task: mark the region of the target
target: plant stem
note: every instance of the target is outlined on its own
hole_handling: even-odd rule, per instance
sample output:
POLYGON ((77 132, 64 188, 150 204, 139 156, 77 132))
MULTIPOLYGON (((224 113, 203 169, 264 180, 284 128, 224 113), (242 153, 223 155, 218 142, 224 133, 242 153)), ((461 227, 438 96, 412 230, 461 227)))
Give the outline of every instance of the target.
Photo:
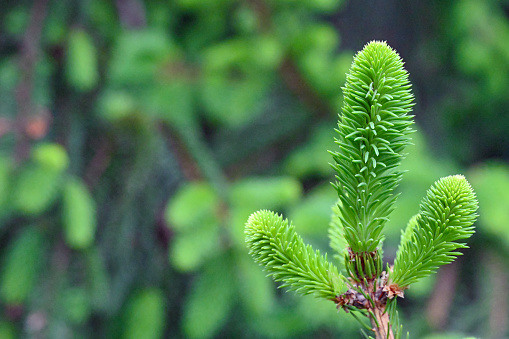
POLYGON ((375 318, 372 317, 371 312, 369 317, 371 321, 372 326, 376 336, 376 339, 394 339, 392 328, 389 324, 390 319, 389 318, 389 313, 385 311, 385 305, 381 305, 372 310, 373 314, 374 314, 375 318))
POLYGON ((15 156, 16 162, 20 162, 26 158, 30 151, 30 142, 25 132, 25 125, 29 117, 34 114, 34 105, 32 95, 38 54, 40 49, 40 40, 46 16, 48 4, 49 0, 39 0, 34 2, 30 16, 30 21, 24 35, 20 50, 19 61, 19 65, 21 77, 16 89, 16 99, 18 111, 16 121, 16 137, 15 156))
POLYGON ((369 319, 371 323, 371 330, 375 333, 376 339, 394 339, 394 335, 390 321, 389 312, 387 312, 387 306, 388 294, 386 290, 387 276, 384 271, 379 279, 367 279, 357 284, 354 279, 350 278, 352 284, 346 292, 338 296, 333 301, 337 304, 337 308, 341 307, 347 312, 352 309, 367 310, 366 315, 369 319))

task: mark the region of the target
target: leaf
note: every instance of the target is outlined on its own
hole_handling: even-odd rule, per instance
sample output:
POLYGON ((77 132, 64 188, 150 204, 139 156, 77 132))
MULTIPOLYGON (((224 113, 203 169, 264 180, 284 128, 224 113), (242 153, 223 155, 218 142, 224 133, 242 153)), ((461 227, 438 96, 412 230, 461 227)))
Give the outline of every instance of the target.
POLYGON ((154 288, 148 288, 139 292, 132 297, 127 306, 127 310, 125 318, 124 329, 124 334, 123 338, 128 339, 137 339, 142 338, 151 339, 162 338, 163 333, 165 326, 165 296, 161 290, 154 288))
POLYGON ((32 291, 36 283, 43 255, 43 238, 39 231, 33 225, 22 231, 13 241, 8 248, 2 267, 2 271, 0 283, 0 293, 3 301, 8 304, 19 304, 24 303, 32 291))
POLYGON ((250 210, 266 208, 276 209, 297 201, 302 194, 301 183, 294 178, 290 177, 278 177, 260 178, 250 177, 237 182, 231 186, 230 195, 230 200, 233 204, 252 208, 250 210))
POLYGON ((93 89, 97 84, 99 77, 98 70, 97 51, 90 36, 84 30, 74 30, 70 32, 67 53, 66 71, 68 80, 70 84, 79 90, 86 91, 93 89))
POLYGON ((305 28, 300 35, 296 37, 291 46, 293 53, 300 54, 305 54, 314 51, 333 52, 338 46, 339 42, 339 38, 337 30, 333 28, 333 26, 326 24, 314 24, 305 28))
POLYGON ((214 123, 224 125, 231 127, 238 127, 244 125, 262 113, 266 107, 265 100, 269 87, 272 82, 270 74, 264 73, 244 74, 237 78, 231 78, 226 71, 219 72, 215 71, 210 74, 205 74, 201 86, 200 99, 203 101, 202 105, 206 108, 205 111, 207 118, 214 123))
POLYGON ((192 182, 183 184, 170 200, 165 210, 165 218, 170 227, 179 231, 190 230, 200 227, 201 220, 208 220, 208 222, 217 220, 217 216, 219 209, 219 198, 210 184, 203 182, 192 182))
POLYGON ((132 30, 128 31, 124 30, 120 36, 116 38, 116 43, 113 49, 108 70, 108 80, 112 86, 128 86, 144 84, 148 86, 153 84, 155 78, 159 75, 163 65, 178 56, 179 52, 173 42, 168 39, 168 34, 160 30, 150 30, 132 30))
POLYGON ((59 193, 62 180, 62 176, 60 172, 48 169, 40 166, 32 165, 28 165, 17 176, 13 189, 13 206, 19 211, 26 214, 31 215, 42 213, 53 204, 59 193))
POLYGON ((103 94, 100 100, 100 107, 99 112, 103 118, 109 121, 115 122, 119 121, 124 120, 132 116, 136 116, 138 108, 138 104, 132 95, 131 95, 125 91, 115 90, 117 91, 110 90, 106 90, 103 94))
POLYGON ((213 338, 225 323, 231 310, 233 305, 234 289, 232 266, 231 260, 223 255, 210 260, 202 273, 194 284, 192 289, 185 302, 182 324, 186 336, 191 339, 196 339, 213 338))
POLYGON ((70 178, 65 184, 63 191, 62 216, 66 243, 73 249, 84 249, 89 247, 93 244, 95 237, 95 233, 97 225, 96 214, 96 209, 95 202, 87 189, 81 180, 74 178, 70 178))
POLYGON ((203 220, 198 228, 178 234, 172 244, 170 251, 170 259, 173 266, 180 271, 187 272, 196 270, 201 266, 212 256, 219 252, 220 248, 220 233, 219 225, 213 221, 209 220, 203 220))
POLYGON ((35 146, 32 150, 32 157, 39 165, 52 171, 58 172, 62 172, 68 168, 69 162, 69 158, 66 151, 64 147, 56 143, 40 143, 35 146))

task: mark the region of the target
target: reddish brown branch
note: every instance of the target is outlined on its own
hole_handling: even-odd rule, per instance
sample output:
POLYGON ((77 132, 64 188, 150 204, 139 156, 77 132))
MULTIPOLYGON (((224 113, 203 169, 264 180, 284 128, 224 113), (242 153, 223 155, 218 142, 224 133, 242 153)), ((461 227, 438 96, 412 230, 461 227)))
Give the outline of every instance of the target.
POLYGON ((379 279, 365 280, 361 283, 355 282, 351 278, 351 288, 344 293, 332 300, 337 304, 337 308, 343 308, 347 313, 351 308, 368 311, 368 317, 371 323, 372 329, 377 339, 394 339, 394 336, 388 312, 386 312, 388 296, 387 281, 387 275, 384 271, 379 279))
POLYGON ((29 141, 25 131, 25 126, 27 121, 34 112, 34 104, 32 99, 33 85, 38 54, 40 49, 40 40, 48 5, 49 0, 36 0, 31 10, 30 21, 23 38, 20 50, 19 65, 21 73, 20 81, 16 89, 16 99, 18 112, 15 124, 16 138, 15 156, 16 161, 20 161, 26 157, 29 151, 29 141))
POLYGON ((379 307, 381 308, 376 308, 372 310, 372 311, 376 318, 370 318, 372 326, 373 326, 373 330, 377 339, 394 339, 392 328, 390 324, 389 314, 386 312, 385 307, 379 307))

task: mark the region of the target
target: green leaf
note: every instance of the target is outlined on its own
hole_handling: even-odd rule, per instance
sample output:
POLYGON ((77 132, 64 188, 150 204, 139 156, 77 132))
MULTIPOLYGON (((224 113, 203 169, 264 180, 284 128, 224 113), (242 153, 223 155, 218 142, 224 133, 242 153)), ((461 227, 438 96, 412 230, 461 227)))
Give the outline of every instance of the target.
POLYGON ((87 189, 81 180, 73 178, 67 181, 63 189, 63 195, 62 214, 64 230, 64 234, 66 242, 72 249, 83 249, 87 248, 93 244, 95 237, 95 233, 97 225, 96 216, 96 209, 95 202, 87 189))
POLYGON ((193 286, 192 290, 188 296, 184 308, 184 313, 182 322, 184 331, 187 337, 191 339, 196 339, 213 338, 224 324, 233 305, 234 289, 234 284, 232 280, 233 272, 231 259, 221 256, 210 261, 193 286))
POLYGON ((138 104, 132 95, 131 95, 125 91, 115 90, 117 91, 110 90, 106 90, 103 94, 100 100, 100 107, 99 112, 101 116, 105 119, 109 121, 116 122, 125 119, 138 113, 138 104))
POLYGON ((52 205, 58 195, 62 180, 62 176, 60 172, 48 169, 41 166, 28 165, 19 174, 15 181, 13 192, 13 206, 20 212, 30 215, 38 214, 44 212, 48 207, 52 205))
POLYGON ((335 50, 339 43, 339 38, 337 30, 333 26, 326 24, 313 24, 302 30, 301 34, 295 37, 290 46, 292 54, 301 55, 311 52, 309 51, 331 52, 335 50))
POLYGON ((170 200, 165 211, 165 218, 170 227, 179 231, 190 230, 200 227, 200 222, 205 219, 212 220, 217 220, 217 216, 219 211, 219 198, 211 185, 205 182, 189 182, 180 187, 173 197, 170 200))
POLYGON ((66 151, 64 147, 56 143, 42 143, 36 145, 32 150, 32 159, 43 167, 56 172, 61 172, 67 169, 69 164, 69 158, 66 151))
POLYGON ((383 239, 382 230, 397 197, 392 193, 399 183, 402 173, 396 169, 404 155, 403 151, 410 141, 409 135, 412 131, 411 126, 413 122, 410 112, 413 105, 413 96, 410 91, 408 75, 398 54, 384 42, 373 41, 368 44, 355 57, 343 89, 344 103, 337 130, 338 134, 336 141, 340 151, 331 152, 334 162, 333 167, 337 172, 335 185, 340 199, 341 219, 346 238, 351 249, 355 253, 375 251, 383 239))
POLYGON ((150 30, 137 30, 123 31, 122 35, 117 37, 115 46, 112 53, 108 75, 108 79, 112 86, 123 86, 138 85, 142 84, 151 85, 163 69, 163 65, 178 56, 179 52, 176 47, 168 38, 168 34, 160 30, 150 30))
POLYGON ((25 229, 13 240, 8 249, 2 267, 2 273, 0 283, 0 294, 3 301, 9 304, 20 304, 26 301, 35 286, 43 254, 43 238, 38 229, 32 226, 25 229))
MULTIPOLYGON (((440 179, 429 189, 421 204, 421 212, 417 215, 415 223, 411 222, 412 232, 411 241, 404 242, 399 248, 392 273, 389 274, 390 283, 396 284, 403 289, 423 277, 427 276, 436 271, 439 266, 452 262, 460 253, 456 249, 468 247, 461 240, 469 238, 474 232, 473 224, 477 217, 476 213, 478 205, 475 195, 470 185, 462 175, 455 175, 440 179)), ((403 240, 408 239, 406 235, 403 240)))
POLYGON ((243 74, 235 78, 228 76, 229 72, 221 70, 205 74, 201 86, 200 98, 204 107, 207 118, 214 123, 234 127, 242 126, 262 113, 266 107, 266 102, 265 98, 270 84, 270 73, 259 73, 243 74))
POLYGON ((256 178, 252 177, 238 182, 231 186, 230 195, 230 200, 233 204, 241 206, 251 207, 251 209, 258 209, 267 208, 276 209, 297 201, 301 195, 302 191, 300 182, 294 178, 288 177, 256 178))
POLYGON ((161 290, 153 288, 147 288, 137 293, 129 302, 125 319, 124 328, 124 334, 123 338, 128 339, 135 339, 142 338, 151 339, 162 338, 165 325, 165 296, 161 290))
POLYGON ((246 242, 251 254, 256 262, 264 266, 266 271, 277 281, 282 281, 282 286, 303 295, 312 294, 318 297, 332 300, 338 295, 343 287, 342 278, 336 267, 327 261, 327 257, 322 256, 319 251, 314 251, 310 245, 305 245, 301 237, 296 234, 293 225, 288 225, 288 220, 283 220, 282 216, 266 210, 262 210, 254 213, 250 216, 246 224, 246 242))
POLYGON ((84 30, 74 30, 70 32, 68 44, 66 70, 69 83, 79 90, 86 91, 93 89, 96 85, 99 78, 97 60, 97 51, 90 36, 84 30))
POLYGON ((208 220, 203 220, 199 228, 196 228, 191 231, 181 233, 177 235, 170 249, 170 259, 174 267, 179 270, 185 272, 196 270, 212 256, 220 250, 220 231, 218 223, 208 220))

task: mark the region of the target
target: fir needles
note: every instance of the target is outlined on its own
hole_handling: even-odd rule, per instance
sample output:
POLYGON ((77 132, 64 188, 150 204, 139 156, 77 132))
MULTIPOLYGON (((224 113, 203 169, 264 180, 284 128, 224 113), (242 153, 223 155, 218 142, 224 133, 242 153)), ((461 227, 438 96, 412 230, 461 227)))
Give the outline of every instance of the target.
POLYGON ((302 294, 313 294, 319 297, 332 300, 341 292, 343 283, 336 267, 327 261, 327 257, 321 256, 319 251, 314 251, 310 245, 305 245, 301 237, 296 234, 292 225, 288 225, 288 220, 283 220, 282 216, 266 210, 262 210, 252 214, 249 218, 246 227, 246 242, 255 261, 265 266, 266 271, 277 281, 283 282, 283 286, 302 294))
POLYGON ((369 42, 355 57, 343 88, 344 102, 337 129, 336 143, 339 149, 330 152, 334 160, 332 166, 336 172, 335 188, 339 198, 329 230, 330 245, 344 260, 338 260, 348 277, 341 275, 336 267, 317 251, 305 244, 292 225, 280 215, 264 210, 252 214, 246 224, 245 232, 247 245, 253 258, 277 281, 281 281, 283 286, 303 294, 310 294, 331 300, 347 311, 356 311, 368 318, 376 338, 400 338, 402 333, 397 317, 395 297, 404 295, 403 291, 411 284, 432 273, 440 266, 452 262, 460 253, 456 250, 467 247, 463 241, 474 233, 473 224, 477 216, 477 201, 471 186, 463 176, 455 175, 440 179, 429 189, 420 206, 420 213, 411 219, 402 237, 393 268, 383 272, 382 254, 383 228, 389 217, 397 198, 395 192, 403 173, 398 167, 405 154, 404 149, 410 142, 413 121, 411 111, 414 102, 408 75, 398 54, 384 42, 369 42))
POLYGON ((395 202, 396 198, 393 192, 400 180, 402 173, 396 169, 404 155, 403 150, 410 142, 409 135, 412 131, 412 116, 408 114, 413 106, 413 96, 410 91, 408 75, 398 54, 385 43, 374 41, 365 46, 363 50, 356 55, 343 90, 344 103, 338 126, 336 142, 340 150, 331 153, 335 162, 332 166, 337 173, 335 186, 340 199, 341 221, 348 244, 353 252, 371 252, 377 250, 383 237, 381 233, 395 202))
POLYGON ((403 289, 420 279, 433 273, 440 266, 452 262, 460 253, 455 250, 468 247, 462 241, 470 237, 474 232, 473 224, 477 217, 476 211, 478 204, 471 186, 463 175, 455 175, 440 179, 429 189, 426 196, 421 203, 421 211, 416 217, 412 218, 398 251, 393 271, 390 275, 390 281, 403 289))

